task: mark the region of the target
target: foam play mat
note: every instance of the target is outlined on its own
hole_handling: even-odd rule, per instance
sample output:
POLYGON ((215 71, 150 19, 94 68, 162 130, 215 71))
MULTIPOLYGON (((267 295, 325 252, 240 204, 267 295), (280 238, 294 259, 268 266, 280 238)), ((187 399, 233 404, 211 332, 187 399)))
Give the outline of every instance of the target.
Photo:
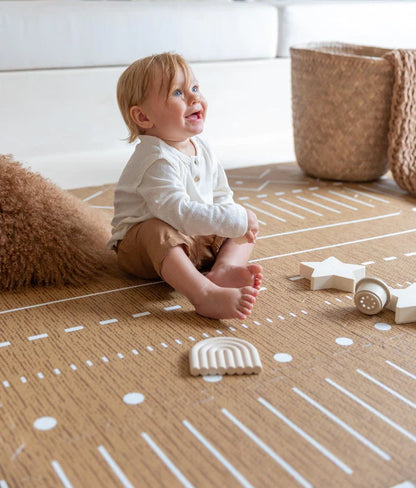
MULTIPOLYGON (((261 233, 251 260, 264 267, 264 281, 252 315, 246 320, 211 320, 197 315, 187 301, 162 281, 144 282, 115 271, 94 279, 83 286, 30 288, 19 292, 3 292, 0 296, 0 488, 51 487, 196 488, 241 487, 250 488, 333 487, 416 488, 416 322, 396 324, 394 312, 386 307, 374 316, 361 313, 354 304, 354 293, 333 288, 312 290, 310 281, 299 274, 300 262, 315 263, 333 256, 342 262, 365 266, 367 276, 375 276, 397 291, 416 283, 416 200, 397 187, 390 175, 371 183, 324 182, 307 176, 293 163, 230 170, 228 176, 237 202, 257 212, 261 233), (201 340, 222 336, 242 339, 257 348, 263 368, 258 375, 191 376, 188 352, 201 340)), ((112 214, 113 184, 97 188, 83 188, 71 191, 98 211, 112 214)), ((416 307, 410 296, 408 308, 416 307)))

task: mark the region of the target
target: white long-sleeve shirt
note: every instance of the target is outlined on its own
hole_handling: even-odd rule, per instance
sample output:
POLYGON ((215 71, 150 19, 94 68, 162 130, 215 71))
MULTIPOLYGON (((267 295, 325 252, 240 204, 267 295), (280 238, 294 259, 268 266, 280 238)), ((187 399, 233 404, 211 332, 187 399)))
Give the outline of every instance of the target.
POLYGON ((164 221, 186 235, 209 235, 214 234, 224 237, 241 237, 247 232, 247 214, 245 209, 233 201, 233 193, 230 188, 224 171, 203 139, 195 136, 191 139, 196 149, 196 156, 188 156, 156 137, 144 135, 124 169, 115 190, 113 227, 112 234, 107 246, 112 249, 119 240, 123 239, 129 229, 136 224, 154 217, 164 221))

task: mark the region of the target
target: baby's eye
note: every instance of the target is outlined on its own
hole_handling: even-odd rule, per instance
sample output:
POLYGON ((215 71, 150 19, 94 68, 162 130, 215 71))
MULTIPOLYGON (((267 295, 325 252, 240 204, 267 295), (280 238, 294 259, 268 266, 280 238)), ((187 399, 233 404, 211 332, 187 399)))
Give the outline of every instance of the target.
POLYGON ((199 91, 199 87, 198 85, 194 85, 191 90, 193 91, 191 92, 197 93, 199 91))
POLYGON ((178 89, 174 90, 173 94, 174 96, 178 96, 182 95, 182 90, 178 89))

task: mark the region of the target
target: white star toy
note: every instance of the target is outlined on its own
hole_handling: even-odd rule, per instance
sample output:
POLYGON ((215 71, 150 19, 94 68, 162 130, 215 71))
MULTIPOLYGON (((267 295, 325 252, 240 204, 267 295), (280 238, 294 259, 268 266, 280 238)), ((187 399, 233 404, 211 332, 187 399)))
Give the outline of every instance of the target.
POLYGON ((344 291, 353 292, 357 281, 365 277, 365 266, 344 263, 334 257, 330 257, 321 262, 304 262, 300 263, 300 269, 299 273, 302 277, 311 280, 311 289, 314 290, 333 288, 344 291))
POLYGON ((390 310, 395 311, 395 322, 398 324, 416 322, 416 283, 413 283, 408 287, 404 289, 390 289, 391 298, 386 307, 390 310))

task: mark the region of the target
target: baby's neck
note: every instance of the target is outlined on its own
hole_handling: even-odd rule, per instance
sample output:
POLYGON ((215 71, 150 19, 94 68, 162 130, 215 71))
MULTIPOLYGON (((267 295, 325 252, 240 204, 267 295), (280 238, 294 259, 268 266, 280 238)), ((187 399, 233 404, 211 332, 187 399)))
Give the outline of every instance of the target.
POLYGON ((189 156, 196 156, 196 149, 193 142, 192 142, 190 138, 189 138, 184 141, 172 141, 164 139, 163 138, 164 142, 173 147, 179 151, 189 156))

